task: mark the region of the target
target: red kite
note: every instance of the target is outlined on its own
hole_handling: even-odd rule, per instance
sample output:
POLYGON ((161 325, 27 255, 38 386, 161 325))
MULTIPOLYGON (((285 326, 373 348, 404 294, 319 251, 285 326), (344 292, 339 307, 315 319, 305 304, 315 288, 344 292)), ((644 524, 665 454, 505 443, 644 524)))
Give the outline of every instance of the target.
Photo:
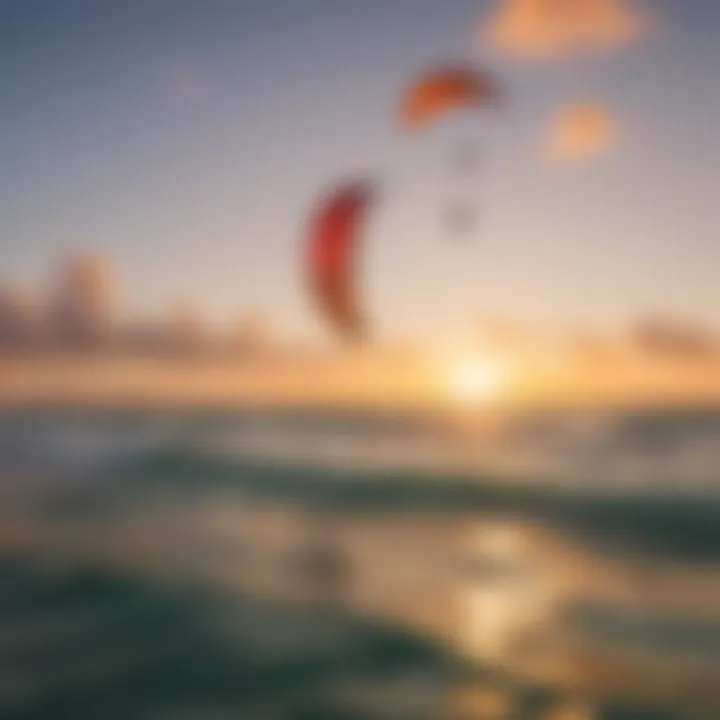
POLYGON ((365 322, 359 307, 356 284, 357 275, 356 258, 362 230, 362 224, 373 195, 373 190, 368 182, 353 182, 339 188, 323 200, 311 222, 309 233, 309 259, 308 267, 311 290, 320 309, 337 330, 347 339, 360 340, 366 333, 365 322))
POLYGON ((425 74, 409 88, 403 99, 400 111, 400 120, 404 128, 410 130, 422 130, 452 111, 468 107, 480 107, 495 103, 499 96, 497 86, 490 76, 481 71, 464 67, 445 67, 425 74))

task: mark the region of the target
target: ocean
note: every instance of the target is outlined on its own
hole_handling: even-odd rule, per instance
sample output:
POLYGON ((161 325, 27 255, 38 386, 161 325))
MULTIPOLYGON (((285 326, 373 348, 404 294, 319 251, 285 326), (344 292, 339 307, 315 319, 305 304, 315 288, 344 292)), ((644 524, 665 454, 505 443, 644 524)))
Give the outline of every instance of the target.
POLYGON ((532 720, 720 718, 720 413, 707 410, 612 412, 394 414, 329 410, 124 411, 48 408, 3 413, 0 431, 0 719, 283 718, 460 718, 532 720))

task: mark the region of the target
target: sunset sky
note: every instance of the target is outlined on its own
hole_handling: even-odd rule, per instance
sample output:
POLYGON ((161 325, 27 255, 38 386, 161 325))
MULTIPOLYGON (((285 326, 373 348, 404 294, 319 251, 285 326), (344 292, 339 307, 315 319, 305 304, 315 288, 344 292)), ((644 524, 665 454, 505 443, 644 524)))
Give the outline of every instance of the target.
POLYGON ((179 297, 196 297, 220 321, 256 309, 269 313, 290 335, 311 338, 325 334, 305 294, 301 262, 304 224, 316 198, 343 177, 369 174, 381 180, 383 190, 368 227, 364 281, 369 312, 384 338, 423 338, 468 333, 483 315, 513 316, 531 324, 613 328, 646 313, 665 314, 716 327, 720 295, 720 224, 718 220, 720 7, 716 0, 654 0, 631 5, 642 14, 640 33, 589 52, 521 55, 493 46, 487 35, 501 3, 478 0, 3 0, 0 4, 0 84, 3 100, 0 139, 0 263, 3 278, 38 286, 68 249, 83 248, 111 256, 123 278, 123 305, 137 313, 161 312, 179 297), (494 70, 506 87, 503 110, 485 118, 471 113, 422 136, 402 136, 395 124, 396 107, 405 84, 437 61, 469 59, 494 70), (543 162, 543 145, 559 112, 584 101, 600 105, 612 119, 616 131, 597 157, 556 167, 543 162), (455 238, 440 225, 441 213, 460 186, 449 172, 448 159, 457 142, 475 142, 482 158, 481 172, 469 185, 479 213, 478 230, 472 238, 455 238))

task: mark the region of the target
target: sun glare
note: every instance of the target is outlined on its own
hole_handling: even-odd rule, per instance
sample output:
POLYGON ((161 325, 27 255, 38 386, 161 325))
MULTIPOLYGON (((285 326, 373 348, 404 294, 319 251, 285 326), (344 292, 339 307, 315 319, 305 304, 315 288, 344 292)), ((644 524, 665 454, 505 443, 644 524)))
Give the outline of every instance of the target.
POLYGON ((459 402, 468 403, 486 402, 494 399, 501 393, 505 378, 505 374, 499 364, 490 360, 477 360, 456 366, 452 371, 451 369, 450 380, 450 390, 453 398, 459 402))

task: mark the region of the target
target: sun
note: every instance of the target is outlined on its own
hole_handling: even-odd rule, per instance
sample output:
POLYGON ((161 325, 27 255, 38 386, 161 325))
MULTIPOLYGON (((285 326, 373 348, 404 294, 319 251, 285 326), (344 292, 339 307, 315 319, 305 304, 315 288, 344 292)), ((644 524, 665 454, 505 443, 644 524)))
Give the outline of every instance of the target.
POLYGON ((456 366, 450 372, 449 383, 451 396, 457 401, 463 403, 472 403, 487 402, 495 399, 501 394, 505 381, 506 374, 503 367, 498 363, 489 359, 476 359, 456 366))

